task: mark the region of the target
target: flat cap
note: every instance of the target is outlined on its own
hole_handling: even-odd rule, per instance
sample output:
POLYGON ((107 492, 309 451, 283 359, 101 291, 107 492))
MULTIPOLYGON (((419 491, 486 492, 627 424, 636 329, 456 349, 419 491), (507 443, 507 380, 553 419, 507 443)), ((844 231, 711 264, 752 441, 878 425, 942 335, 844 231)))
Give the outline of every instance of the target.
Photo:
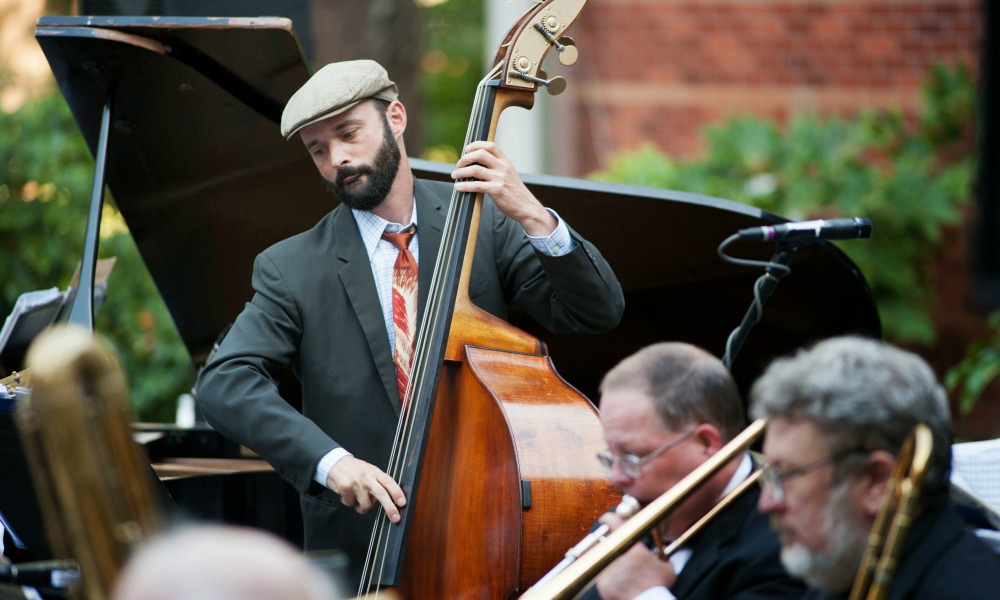
POLYGON ((390 80, 384 68, 373 60, 355 60, 328 64, 318 71, 298 90, 294 93, 285 106, 281 120, 281 134, 288 140, 303 127, 341 113, 369 98, 378 98, 390 101, 397 100, 398 92, 396 84, 390 80))

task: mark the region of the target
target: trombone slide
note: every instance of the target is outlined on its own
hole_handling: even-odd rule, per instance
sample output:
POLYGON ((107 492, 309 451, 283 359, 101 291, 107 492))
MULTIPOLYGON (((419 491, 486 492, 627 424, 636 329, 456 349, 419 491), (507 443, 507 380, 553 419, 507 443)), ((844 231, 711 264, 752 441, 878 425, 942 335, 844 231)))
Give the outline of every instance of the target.
POLYGON ((615 531, 605 537, 602 542, 551 578, 545 577, 526 591, 520 600, 572 600, 593 579, 616 558, 637 542, 667 515, 737 455, 745 450, 762 434, 766 424, 765 419, 757 419, 718 452, 691 472, 676 485, 649 504, 615 531))

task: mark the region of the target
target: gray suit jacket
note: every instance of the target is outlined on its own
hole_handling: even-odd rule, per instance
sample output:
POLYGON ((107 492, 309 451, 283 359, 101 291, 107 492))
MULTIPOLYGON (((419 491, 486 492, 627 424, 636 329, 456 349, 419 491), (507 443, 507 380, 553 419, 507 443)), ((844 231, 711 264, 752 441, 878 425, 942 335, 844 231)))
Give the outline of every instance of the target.
MULTIPOLYGON (((357 528, 367 549, 367 527, 352 510, 342 508, 336 495, 311 480, 320 458, 340 445, 357 457, 385 469, 400 409, 392 356, 369 260, 350 209, 339 205, 311 229, 274 245, 256 257, 253 274, 254 294, 199 377, 196 397, 211 426, 258 453, 302 494, 306 548, 345 548, 344 528, 357 528), (303 387, 301 412, 281 398, 277 383, 289 366, 303 387)), ((557 332, 600 332, 616 326, 624 310, 623 292, 610 267, 597 250, 571 230, 578 247, 564 257, 546 257, 534 251, 519 224, 505 217, 487 198, 481 219, 470 285, 471 300, 485 310, 504 318, 508 304, 519 307, 548 329, 557 332)), ((419 304, 422 313, 441 237, 452 185, 418 180, 415 186, 420 241, 419 304)))

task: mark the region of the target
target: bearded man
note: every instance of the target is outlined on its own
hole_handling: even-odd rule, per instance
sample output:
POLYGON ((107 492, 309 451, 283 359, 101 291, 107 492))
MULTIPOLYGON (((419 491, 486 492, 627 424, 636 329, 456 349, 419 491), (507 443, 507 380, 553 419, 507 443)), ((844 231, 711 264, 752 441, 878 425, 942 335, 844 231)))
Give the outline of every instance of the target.
POLYGON ((484 202, 470 282, 470 298, 477 306, 503 319, 512 304, 553 332, 605 332, 618 324, 624 309, 622 289, 601 253, 531 195, 510 162, 492 142, 475 142, 466 147, 452 175, 454 184, 418 180, 411 172, 403 139, 408 115, 384 69, 372 60, 332 63, 319 71, 290 98, 282 115, 281 133, 287 139, 298 136, 339 205, 311 229, 271 246, 255 258, 252 283, 255 293, 199 376, 196 397, 209 423, 226 436, 248 447, 269 462, 300 493, 307 550, 336 548, 348 555, 352 577, 359 580, 377 507, 396 523, 407 500, 399 484, 383 471, 389 460, 417 319, 426 301, 451 191, 489 194, 484 202), (302 411, 282 399, 277 382, 288 368, 302 383, 302 411), (394 315, 393 296, 406 296, 416 285, 417 293, 394 315), (400 276, 396 265, 399 255, 417 272, 410 277, 400 276))
POLYGON ((804 580, 813 589, 807 598, 846 598, 854 581, 888 482, 906 438, 922 422, 932 431, 933 454, 889 590, 889 600, 916 598, 982 599, 996 598, 1000 575, 1000 558, 968 530, 949 500, 949 474, 951 463, 951 422, 947 395, 928 365, 916 355, 875 340, 845 336, 824 341, 809 349, 772 363, 751 389, 751 415, 769 419, 762 450, 767 462, 757 509, 768 515, 781 541, 781 560, 788 572, 804 580))

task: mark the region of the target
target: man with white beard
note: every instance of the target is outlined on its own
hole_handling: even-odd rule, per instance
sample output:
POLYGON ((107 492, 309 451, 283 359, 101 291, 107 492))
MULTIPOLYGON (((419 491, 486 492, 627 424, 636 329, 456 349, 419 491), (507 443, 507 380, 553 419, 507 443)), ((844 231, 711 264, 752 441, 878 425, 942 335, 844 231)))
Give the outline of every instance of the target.
POLYGON ((769 516, 782 544, 781 559, 786 569, 813 588, 806 598, 841 598, 850 592, 885 490, 905 439, 919 422, 931 428, 934 446, 928 471, 889 592, 890 600, 909 598, 996 599, 1000 575, 1000 557, 968 531, 949 501, 948 477, 951 464, 951 422, 947 395, 928 365, 918 356, 877 341, 858 337, 843 337, 826 340, 793 356, 774 361, 751 389, 751 415, 769 419, 762 450, 767 460, 757 509, 769 516))

